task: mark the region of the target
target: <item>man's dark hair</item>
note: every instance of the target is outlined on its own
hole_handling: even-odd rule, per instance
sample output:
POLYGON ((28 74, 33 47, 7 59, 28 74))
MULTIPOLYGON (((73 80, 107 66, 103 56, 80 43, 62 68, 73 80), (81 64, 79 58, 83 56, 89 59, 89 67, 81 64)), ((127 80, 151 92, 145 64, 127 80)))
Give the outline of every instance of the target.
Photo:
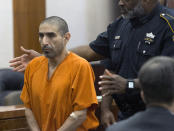
POLYGON ((153 58, 143 65, 139 73, 139 79, 142 91, 144 92, 144 96, 146 104, 159 103, 163 104, 167 104, 169 105, 173 102, 174 98, 174 59, 169 57, 159 56, 161 57, 155 57, 153 58))
POLYGON ((52 17, 48 17, 43 20, 40 25, 47 23, 52 25, 56 25, 58 28, 58 32, 63 36, 68 32, 69 32, 68 26, 66 21, 64 19, 57 16, 50 16, 52 17))

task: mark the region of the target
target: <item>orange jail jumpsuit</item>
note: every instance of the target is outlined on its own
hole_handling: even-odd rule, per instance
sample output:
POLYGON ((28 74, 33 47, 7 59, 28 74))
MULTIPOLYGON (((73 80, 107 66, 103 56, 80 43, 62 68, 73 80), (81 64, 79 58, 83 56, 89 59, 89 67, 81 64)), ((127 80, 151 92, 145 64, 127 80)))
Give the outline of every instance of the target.
POLYGON ((94 86, 94 74, 92 69, 89 63, 84 59, 71 52, 69 54, 55 70, 53 74, 48 81, 48 60, 45 56, 38 57, 31 61, 27 67, 25 72, 24 81, 24 86, 20 97, 26 107, 31 109, 38 124, 41 130, 42 131, 55 131, 61 127, 66 119, 67 119, 72 112, 87 109, 87 119, 83 123, 76 131, 86 131, 89 129, 98 127, 98 121, 95 115, 95 108, 97 104, 96 94, 94 86))

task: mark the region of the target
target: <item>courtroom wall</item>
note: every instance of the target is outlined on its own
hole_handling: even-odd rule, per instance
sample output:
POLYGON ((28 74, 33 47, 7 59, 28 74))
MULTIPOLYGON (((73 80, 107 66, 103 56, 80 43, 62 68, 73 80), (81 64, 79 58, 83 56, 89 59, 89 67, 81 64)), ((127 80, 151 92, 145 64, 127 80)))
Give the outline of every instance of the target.
POLYGON ((113 21, 118 14, 116 10, 116 6, 117 4, 116 0, 46 0, 46 16, 52 16, 54 15, 59 16, 65 19, 69 25, 70 31, 72 35, 71 39, 68 45, 68 48, 76 47, 76 46, 84 44, 89 44, 89 42, 95 39, 96 39, 97 34, 102 32, 106 30, 107 25, 113 21))
POLYGON ((8 62, 13 56, 13 24, 12 7, 12 0, 1 0, 0 9, 0 68, 8 67, 8 62))
MULTIPOLYGON (((89 44, 89 42, 95 39, 98 33, 105 31, 108 24, 112 22, 116 17, 119 14, 117 10, 116 4, 116 0, 46 0, 46 16, 52 16, 54 15, 62 17, 68 22, 70 30, 72 37, 68 45, 68 48, 76 47, 76 46, 84 44, 89 44)), ((0 40, 1 44, 0 53, 0 68, 8 68, 9 66, 9 60, 12 59, 14 54, 13 47, 14 40, 13 35, 13 8, 12 10, 13 4, 13 0, 0 0, 3 1, 0 5, 0 40)))

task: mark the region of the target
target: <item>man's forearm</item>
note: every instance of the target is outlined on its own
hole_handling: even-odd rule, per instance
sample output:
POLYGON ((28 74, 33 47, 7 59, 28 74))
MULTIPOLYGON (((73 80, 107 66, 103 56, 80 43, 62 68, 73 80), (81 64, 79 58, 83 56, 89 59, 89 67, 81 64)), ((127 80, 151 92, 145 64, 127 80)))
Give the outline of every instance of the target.
POLYGON ((135 84, 135 88, 140 88, 139 79, 137 78, 135 79, 134 80, 135 84))
POLYGON ((68 117, 64 123, 57 131, 76 131, 77 128, 84 122, 86 118, 87 110, 86 109, 81 111, 76 111, 74 112, 68 117))
POLYGON ((113 96, 106 96, 102 98, 101 107, 101 112, 103 112, 103 113, 107 111, 110 111, 112 103, 113 98, 111 97, 113 96))
POLYGON ((32 131, 40 131, 39 127, 36 120, 35 119, 33 114, 31 110, 32 109, 26 108, 25 113, 28 124, 31 130, 32 131))
POLYGON ((84 46, 80 46, 69 50, 71 51, 82 57, 88 61, 91 62, 89 61, 94 61, 104 59, 104 57, 94 52, 89 46, 90 45, 82 45, 84 46))

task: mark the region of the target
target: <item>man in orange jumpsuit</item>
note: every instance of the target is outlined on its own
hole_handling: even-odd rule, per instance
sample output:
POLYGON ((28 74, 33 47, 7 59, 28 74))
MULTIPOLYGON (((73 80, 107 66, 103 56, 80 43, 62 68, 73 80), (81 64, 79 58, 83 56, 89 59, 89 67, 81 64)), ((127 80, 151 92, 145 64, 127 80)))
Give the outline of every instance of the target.
POLYGON ((47 18, 40 24, 39 29, 39 39, 44 56, 37 57, 30 62, 26 69, 24 79, 24 86, 22 91, 21 98, 26 108, 26 117, 29 125, 32 131, 85 131, 98 127, 98 122, 95 116, 94 112, 97 105, 97 101, 96 96, 94 85, 94 74, 92 69, 88 62, 84 59, 67 50, 66 45, 70 39, 70 35, 67 24, 62 18, 54 16, 47 18))

